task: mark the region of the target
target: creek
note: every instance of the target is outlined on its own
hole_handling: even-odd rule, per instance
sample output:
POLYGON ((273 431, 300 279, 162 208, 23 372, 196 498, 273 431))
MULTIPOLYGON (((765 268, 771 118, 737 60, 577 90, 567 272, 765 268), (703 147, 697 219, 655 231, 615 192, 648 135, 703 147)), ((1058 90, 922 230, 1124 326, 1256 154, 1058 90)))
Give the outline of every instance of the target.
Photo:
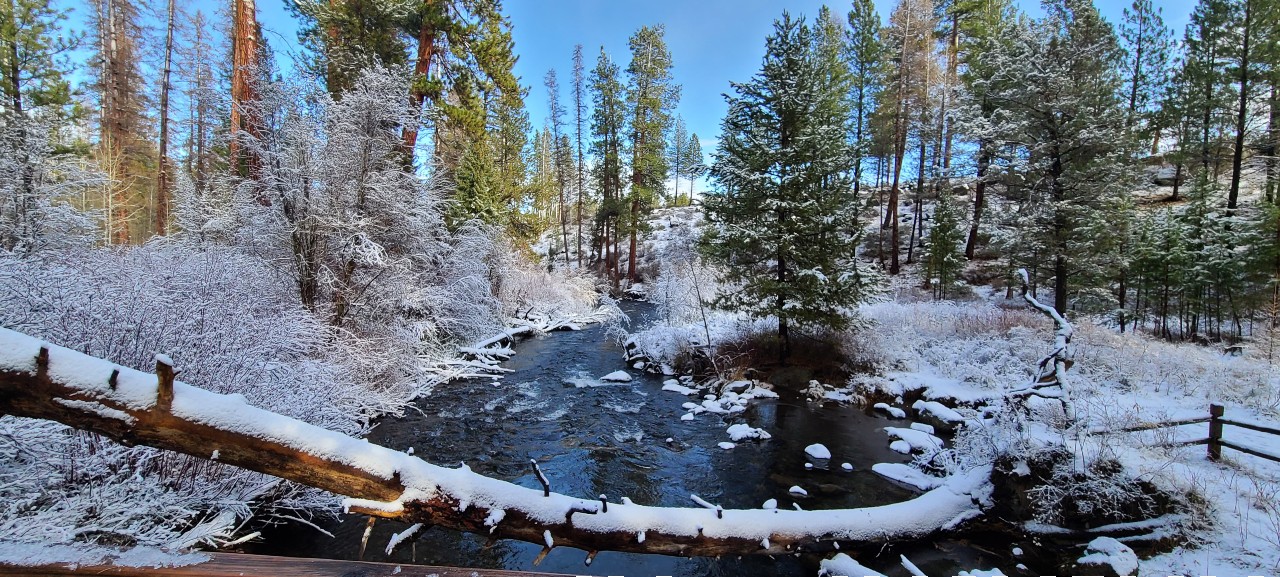
MULTIPOLYGON (((759 508, 767 499, 777 499, 779 508, 798 506, 810 510, 875 506, 910 499, 917 493, 874 474, 870 466, 880 462, 906 462, 905 456, 890 450, 882 427, 903 425, 846 405, 810 402, 784 390, 779 398, 753 400, 745 412, 727 417, 704 413, 689 421, 679 420, 690 397, 660 389, 666 378, 625 367, 623 352, 599 324, 578 331, 558 332, 514 343, 515 356, 501 366, 513 370, 500 380, 464 379, 440 386, 404 417, 381 419, 368 438, 373 443, 414 453, 434 463, 453 467, 464 462, 476 472, 528 487, 539 488, 528 461, 536 458, 555 492, 589 498, 604 494, 612 503, 627 497, 637 504, 692 507, 691 493, 725 508, 759 508), (730 440, 724 429, 739 421, 768 431, 773 438, 762 441, 743 441, 727 451, 717 444, 730 440), (821 442, 833 452, 830 467, 806 469, 805 446, 821 442), (634 379, 624 383, 602 383, 597 377, 625 368, 634 379), (805 498, 788 493, 796 484, 809 492, 805 498), (845 461, 854 465, 851 472, 840 468, 845 461)), ((585 551, 555 548, 536 569, 532 564, 541 546, 502 540, 485 549, 485 537, 440 529, 427 530, 388 555, 383 551, 392 535, 408 527, 400 522, 380 521, 374 526, 363 560, 633 577, 728 575, 816 575, 817 558, 798 556, 707 559, 600 552, 590 567, 584 565, 585 551)), ((334 535, 333 539, 301 524, 265 528, 263 542, 245 546, 245 552, 288 556, 357 559, 367 518, 347 514, 322 526, 334 535)), ((981 553, 968 547, 943 543, 912 548, 908 556, 930 575, 953 575, 982 563, 981 553)), ((640 302, 623 302, 633 329, 651 322, 654 306, 640 302)), ((868 565, 892 567, 890 575, 907 575, 897 564, 864 560, 868 565)))

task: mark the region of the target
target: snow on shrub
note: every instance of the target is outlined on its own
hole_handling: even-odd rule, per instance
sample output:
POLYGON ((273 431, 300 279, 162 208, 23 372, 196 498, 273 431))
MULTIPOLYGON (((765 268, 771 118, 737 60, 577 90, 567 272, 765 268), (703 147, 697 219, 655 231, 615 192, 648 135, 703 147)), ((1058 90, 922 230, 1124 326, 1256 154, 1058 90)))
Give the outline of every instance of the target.
MULTIPOLYGON (((402 410, 411 389, 364 379, 325 325, 301 307, 287 280, 265 263, 231 250, 166 243, 155 243, 131 249, 101 249, 80 253, 48 253, 22 258, 0 253, 0 325, 140 370, 153 370, 156 352, 172 356, 185 382, 222 393, 242 394, 252 404, 349 434, 359 434, 371 415, 402 410)), ((182 545, 180 530, 209 517, 199 541, 227 540, 237 523, 259 505, 291 510, 331 507, 333 498, 269 477, 205 460, 142 447, 128 448, 55 423, 6 417, 0 419, 0 479, 0 539, 48 542, 88 541, 119 545, 182 545)))

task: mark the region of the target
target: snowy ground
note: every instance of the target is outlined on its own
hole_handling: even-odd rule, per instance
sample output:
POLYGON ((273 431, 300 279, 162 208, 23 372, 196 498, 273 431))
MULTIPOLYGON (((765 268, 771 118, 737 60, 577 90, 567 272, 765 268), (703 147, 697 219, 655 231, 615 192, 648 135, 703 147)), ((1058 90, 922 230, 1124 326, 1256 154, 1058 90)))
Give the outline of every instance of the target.
MULTIPOLYGON (((1214 348, 1164 342, 1139 335, 1122 335, 1086 322, 1077 324, 1071 393, 1079 418, 1096 429, 1111 429, 1139 424, 1207 416, 1209 403, 1225 404, 1229 418, 1272 423, 1280 421, 1280 371, 1264 358, 1229 356, 1214 348)), ((1079 441, 1082 452, 1114 456, 1140 477, 1176 493, 1195 491, 1207 500, 1212 526, 1197 535, 1198 547, 1179 549, 1142 562, 1143 574, 1269 574, 1280 568, 1280 465, 1227 449, 1222 462, 1209 462, 1204 447, 1164 448, 1171 441, 1204 438, 1208 433, 1205 423, 1148 432, 1095 436, 1079 441)), ((1046 353, 1050 327, 1044 317, 985 304, 883 303, 865 307, 864 314, 878 322, 857 340, 880 365, 888 369, 883 376, 855 378, 855 384, 895 391, 924 387, 926 397, 972 400, 998 395, 1012 386, 1027 382, 1038 356, 1046 353)), ((1229 426, 1224 438, 1280 456, 1280 438, 1229 426)))

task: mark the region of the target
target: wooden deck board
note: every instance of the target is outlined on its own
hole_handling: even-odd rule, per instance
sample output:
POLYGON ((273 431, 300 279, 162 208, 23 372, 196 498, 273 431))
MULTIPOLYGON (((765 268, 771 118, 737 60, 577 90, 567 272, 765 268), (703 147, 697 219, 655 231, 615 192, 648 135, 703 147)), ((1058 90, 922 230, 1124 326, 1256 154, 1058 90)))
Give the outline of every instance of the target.
POLYGON ((120 577, 567 577, 562 574, 540 573, 504 570, 448 567, 269 556, 229 553, 205 553, 213 558, 208 562, 181 567, 154 568, 142 567, 126 567, 111 565, 71 567, 63 563, 35 566, 17 566, 0 564, 0 575, 47 576, 82 575, 106 575, 120 577))

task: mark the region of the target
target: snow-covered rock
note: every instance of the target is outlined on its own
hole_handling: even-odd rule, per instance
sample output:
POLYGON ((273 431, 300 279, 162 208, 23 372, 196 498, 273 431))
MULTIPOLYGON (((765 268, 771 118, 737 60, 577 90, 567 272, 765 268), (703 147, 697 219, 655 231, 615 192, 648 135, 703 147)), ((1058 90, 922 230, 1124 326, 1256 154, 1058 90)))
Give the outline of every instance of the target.
POLYGON ((934 450, 942 448, 944 444, 940 438, 921 431, 909 428, 891 427, 885 427, 884 429, 891 438, 896 438, 909 444, 912 449, 922 451, 934 450))
POLYGON ((896 440, 891 442, 889 448, 894 451, 904 454, 909 454, 912 448, 910 444, 905 441, 901 440, 896 440))
POLYGON ((887 414, 892 418, 897 419, 902 419, 906 418, 906 414, 904 410, 900 408, 891 406, 889 404, 881 402, 873 405, 874 409, 881 411, 887 414))
POLYGON ((1095 572, 1109 569, 1117 575, 1138 575, 1138 559, 1135 553, 1130 547, 1111 537, 1097 537, 1086 546, 1085 554, 1076 561, 1077 565, 1082 569, 1088 569, 1095 572))
POLYGON ((935 428, 931 425, 926 424, 922 423, 910 423, 909 428, 926 433, 932 435, 936 434, 935 428))
POLYGON ((665 381, 661 390, 675 392, 685 395, 690 395, 697 394, 698 390, 690 388, 680 384, 676 379, 670 379, 665 381))
POLYGON ((729 435, 732 441, 738 442, 743 440, 754 439, 766 440, 771 438, 770 434, 764 430, 759 428, 754 428, 742 423, 738 423, 730 426, 726 431, 729 435))
POLYGON ((805 454, 814 459, 830 459, 832 455, 829 449, 822 444, 818 443, 809 445, 805 449, 805 454))
POLYGON ((777 500, 772 498, 767 500, 762 504, 762 508, 768 510, 776 510, 778 505, 777 500))
POLYGON ((795 495, 807 496, 808 494, 806 490, 797 485, 789 488, 788 492, 795 495))
POLYGON ((718 442, 718 447, 724 450, 729 450, 735 448, 737 444, 730 442, 718 442))
POLYGON ((841 464, 841 468, 845 471, 852 471, 854 468, 852 464, 847 462, 841 464))
POLYGON ((618 370, 603 376, 598 380, 609 382, 629 382, 633 379, 630 374, 623 370, 618 370))

